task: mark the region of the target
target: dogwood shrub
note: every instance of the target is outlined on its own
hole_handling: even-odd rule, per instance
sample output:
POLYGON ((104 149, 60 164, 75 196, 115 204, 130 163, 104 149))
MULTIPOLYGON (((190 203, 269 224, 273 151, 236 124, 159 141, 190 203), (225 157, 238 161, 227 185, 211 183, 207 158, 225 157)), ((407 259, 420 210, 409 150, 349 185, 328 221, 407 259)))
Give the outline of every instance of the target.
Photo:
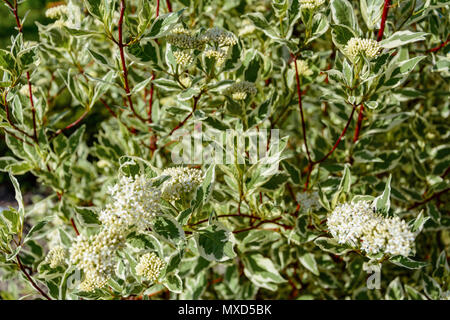
POLYGON ((0 127, 10 153, 0 158, 0 170, 8 174, 16 193, 17 205, 0 212, 0 294, 2 298, 91 299, 444 299, 449 297, 449 168, 450 162, 449 125, 449 1, 441 0, 257 0, 225 1, 69 0, 50 4, 45 15, 52 23, 38 23, 39 41, 29 41, 22 25, 26 15, 19 0, 1 0, 18 25, 9 46, 0 50, 0 127), (39 185, 32 202, 24 202, 16 175, 33 174, 39 185))

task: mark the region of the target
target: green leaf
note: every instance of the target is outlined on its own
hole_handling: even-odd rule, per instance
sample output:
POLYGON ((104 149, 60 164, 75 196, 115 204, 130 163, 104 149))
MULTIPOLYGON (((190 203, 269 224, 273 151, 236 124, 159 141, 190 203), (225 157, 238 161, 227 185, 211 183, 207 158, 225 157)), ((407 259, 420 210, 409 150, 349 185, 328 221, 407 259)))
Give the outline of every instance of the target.
POLYGON ((183 289, 183 284, 182 279, 177 275, 179 274, 167 274, 162 282, 164 286, 172 292, 177 293, 182 293, 183 289))
POLYGON ((312 26, 312 33, 311 37, 307 40, 306 44, 307 44, 320 37, 329 29, 329 23, 327 17, 322 14, 318 13, 313 17, 312 26))
POLYGON ((423 284, 424 290, 427 296, 432 299, 435 300, 440 299, 440 298, 442 294, 442 290, 438 282, 434 279, 426 274, 423 274, 423 284))
POLYGON ((84 0, 84 3, 86 7, 90 14, 101 20, 103 16, 103 11, 101 6, 102 2, 102 0, 84 0))
POLYGON ((163 250, 161 244, 157 238, 150 234, 145 233, 141 233, 131 232, 127 237, 127 243, 134 248, 141 250, 151 250, 155 251, 160 255, 162 256, 163 250))
POLYGON ((318 247, 324 251, 335 254, 336 255, 342 255, 352 250, 353 249, 348 246, 339 244, 335 239, 331 238, 319 237, 321 238, 316 239, 314 242, 318 247))
POLYGON ((85 226, 96 226, 101 224, 101 223, 98 218, 98 215, 95 209, 90 207, 75 207, 74 209, 81 224, 85 226))
POLYGON ((183 230, 179 223, 172 217, 167 215, 160 215, 162 216, 157 216, 154 220, 152 224, 152 231, 158 236, 167 241, 175 244, 179 244, 185 240, 185 235, 183 230))
POLYGON ((406 293, 408 297, 408 300, 427 300, 427 298, 417 290, 410 286, 405 284, 404 287, 406 293))
POLYGON ((200 255, 204 258, 209 261, 217 261, 222 262, 234 258, 236 255, 233 249, 235 241, 233 234, 218 222, 214 222, 214 223, 205 228, 201 229, 195 234, 195 238, 200 255))
POLYGON ((390 198, 391 188, 390 184, 391 184, 392 175, 390 175, 387 182, 386 183, 384 191, 379 197, 375 198, 374 203, 377 210, 382 212, 384 213, 388 213, 390 208, 390 198))
POLYGON ((0 70, 2 70, 6 71, 10 73, 18 73, 16 72, 15 71, 15 60, 12 54, 9 52, 3 49, 0 49, 0 70))
POLYGON ((251 13, 244 16, 251 20, 255 27, 261 31, 265 34, 270 38, 277 40, 281 39, 278 34, 275 30, 268 22, 265 18, 262 13, 258 12, 256 13, 251 13))
POLYGON ((377 24, 381 19, 381 17, 383 9, 384 0, 360 0, 360 7, 362 16, 369 30, 373 30, 375 29, 377 24))
POLYGON ((416 219, 409 222, 410 227, 412 232, 417 233, 421 232, 425 224, 430 218, 431 217, 425 217, 422 210, 419 214, 416 219))
POLYGON ((319 271, 317 265, 317 263, 313 254, 308 252, 303 254, 302 254, 299 258, 300 263, 307 269, 317 276, 319 275, 319 271))
POLYGON ((425 40, 425 36, 428 34, 424 32, 412 32, 408 30, 403 30, 405 31, 398 31, 393 34, 379 43, 381 47, 383 47, 387 49, 398 48, 406 44, 425 40))
POLYGON ((266 258, 259 253, 250 253, 245 255, 242 259, 244 266, 244 273, 251 282, 258 287, 265 288, 274 292, 277 288, 277 284, 283 283, 287 281, 279 274, 277 269, 270 259, 266 258))
POLYGON ((9 172, 9 177, 13 185, 15 192, 15 198, 18 204, 19 209, 18 211, 21 217, 22 222, 25 215, 25 211, 23 199, 19 184, 16 178, 10 173, 9 172))
POLYGON ((429 264, 426 262, 422 262, 416 261, 410 258, 399 255, 392 257, 388 260, 390 261, 394 264, 403 267, 410 269, 419 269, 424 267, 429 264))
POLYGON ((332 17, 335 24, 345 25, 355 31, 357 27, 356 19, 352 5, 346 0, 332 0, 330 5, 331 9, 332 17))
POLYGON ((170 32, 171 28, 177 24, 184 10, 184 9, 175 12, 161 15, 157 18, 155 20, 150 28, 149 32, 148 32, 147 36, 151 39, 159 38, 164 36, 170 32))
POLYGON ((82 142, 82 138, 86 128, 84 124, 83 126, 82 126, 78 129, 69 137, 68 142, 68 148, 67 150, 68 154, 73 154, 77 148, 82 142))
POLYGON ((403 288, 399 277, 397 277, 388 286, 385 298, 388 300, 401 300, 405 299, 405 296, 403 288))

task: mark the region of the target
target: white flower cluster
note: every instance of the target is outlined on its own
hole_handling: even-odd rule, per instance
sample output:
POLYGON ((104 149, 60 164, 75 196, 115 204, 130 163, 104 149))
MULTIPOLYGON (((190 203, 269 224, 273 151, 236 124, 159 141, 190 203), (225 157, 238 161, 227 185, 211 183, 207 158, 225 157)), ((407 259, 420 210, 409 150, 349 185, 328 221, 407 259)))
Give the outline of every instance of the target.
POLYGON ((114 186, 109 188, 108 192, 113 202, 104 210, 99 214, 99 220, 107 227, 115 228, 117 230, 129 230, 135 226, 138 230, 143 230, 147 228, 152 218, 160 213, 159 201, 161 197, 161 192, 152 186, 151 182, 143 175, 136 175, 134 178, 130 177, 122 176, 114 186))
POLYGON ((381 52, 381 48, 379 44, 376 40, 370 39, 364 39, 356 37, 352 37, 347 43, 344 49, 345 54, 352 59, 356 58, 358 55, 363 54, 368 58, 372 59, 378 56, 381 52))
POLYGON ((302 9, 315 9, 321 6, 325 3, 325 0, 300 0, 300 5, 302 9))
POLYGON ((162 269, 164 268, 165 262, 161 259, 153 252, 144 254, 141 258, 139 262, 136 266, 135 270, 137 275, 143 276, 147 278, 148 280, 152 281, 156 281, 158 278, 162 269))
POLYGON ((198 169, 193 168, 181 167, 175 167, 173 168, 167 168, 162 172, 162 176, 166 175, 170 177, 163 183, 162 188, 162 198, 163 198, 169 201, 175 201, 187 196, 201 184, 203 180, 202 171, 198 169))
POLYGON ((254 33, 254 32, 256 29, 256 28, 253 23, 249 20, 244 20, 239 30, 239 36, 246 36, 246 35, 254 33))
POLYGON ((230 32, 217 27, 213 27, 215 28, 209 29, 201 36, 201 41, 205 43, 209 42, 213 42, 221 46, 232 46, 236 44, 237 40, 233 33, 230 32))
POLYGON ((257 90, 254 84, 254 83, 246 81, 238 81, 240 82, 236 82, 227 89, 226 94, 231 95, 234 100, 244 100, 246 99, 248 95, 253 95, 257 93, 257 90))
POLYGON ((58 245, 50 249, 50 250, 45 259, 45 262, 50 264, 50 268, 55 268, 63 264, 65 260, 66 255, 66 251, 62 246, 58 245))
POLYGON ((317 191, 313 191, 315 192, 305 192, 297 194, 297 201, 300 205, 301 210, 303 211, 314 210, 312 211, 317 210, 321 208, 321 205, 319 199, 319 195, 317 191))
POLYGON ((161 192, 151 186, 151 182, 143 175, 137 175, 133 178, 124 176, 119 179, 118 183, 108 190, 113 202, 100 212, 99 219, 103 223, 103 227, 98 234, 93 235, 88 238, 82 235, 78 236, 77 240, 72 246, 70 253, 70 261, 84 271, 85 275, 85 279, 80 285, 80 289, 84 291, 92 291, 105 285, 113 272, 116 264, 115 256, 117 251, 124 246, 127 234, 136 229, 139 231, 145 230, 149 225, 152 219, 160 212, 159 201, 161 197, 161 192))
POLYGON ((85 279, 80 285, 80 289, 84 291, 92 291, 96 288, 102 288, 107 282, 110 276, 113 272, 116 264, 115 255, 117 250, 123 246, 125 238, 121 230, 117 230, 113 228, 103 228, 99 233, 88 237, 82 235, 78 236, 70 251, 70 259, 71 263, 77 265, 85 274, 85 279))
POLYGON ((368 254, 376 254, 381 252, 393 255, 400 255, 407 256, 411 253, 414 243, 414 235, 409 229, 405 221, 397 217, 391 218, 387 218, 379 214, 375 213, 372 203, 365 201, 361 201, 354 203, 346 203, 338 205, 328 217, 327 224, 331 234, 340 243, 345 243, 355 247, 359 247, 368 254))
POLYGON ((192 35, 190 31, 185 29, 182 27, 175 27, 171 32, 166 38, 169 43, 179 48, 186 49, 199 49, 203 46, 203 42, 197 37, 192 35))
POLYGON ((173 51, 174 58, 175 56, 176 63, 182 66, 187 66, 191 64, 193 60, 193 56, 187 52, 185 51, 175 51, 174 53, 173 51))
POLYGON ((51 7, 45 11, 45 15, 47 18, 54 19, 60 18, 62 16, 67 14, 68 13, 68 9, 67 5, 59 4, 61 5, 58 5, 51 7))
POLYGON ((299 75, 305 76, 309 76, 313 74, 312 70, 309 67, 308 63, 304 60, 296 60, 297 68, 299 75))
POLYGON ((220 66, 225 62, 227 55, 227 51, 224 50, 220 48, 218 49, 208 48, 210 49, 205 50, 204 53, 205 57, 215 59, 218 65, 220 66))

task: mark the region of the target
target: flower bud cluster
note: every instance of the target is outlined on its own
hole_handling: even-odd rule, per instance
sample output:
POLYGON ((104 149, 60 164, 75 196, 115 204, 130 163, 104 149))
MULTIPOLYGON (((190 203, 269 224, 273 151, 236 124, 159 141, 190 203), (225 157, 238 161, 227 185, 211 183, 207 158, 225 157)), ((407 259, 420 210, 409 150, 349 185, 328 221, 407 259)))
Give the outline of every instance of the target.
POLYGON ((141 258, 139 262, 136 266, 136 274, 142 276, 146 278, 150 281, 156 281, 158 278, 162 269, 164 268, 165 262, 161 259, 153 252, 144 254, 141 258))
POLYGON ((231 95, 233 99, 238 101, 240 100, 244 100, 246 99, 248 95, 255 95, 257 92, 257 90, 254 84, 254 83, 246 81, 238 81, 240 82, 236 82, 227 89, 226 92, 227 95, 231 95))
POLYGON ((65 259, 66 255, 66 251, 62 246, 58 245, 50 249, 50 250, 45 259, 45 262, 50 264, 51 269, 61 265, 64 264, 65 259))
POLYGON ((137 175, 133 178, 124 176, 119 179, 118 183, 108 190, 110 196, 113 202, 100 212, 99 219, 102 223, 102 228, 99 233, 88 237, 82 235, 78 236, 70 251, 70 261, 85 272, 85 279, 80 285, 80 289, 86 291, 91 291, 104 286, 114 271, 116 263, 116 252, 124 246, 127 235, 134 230, 142 231, 148 228, 153 217, 160 213, 159 203, 161 196, 161 192, 153 187, 150 181, 143 175, 137 175))
POLYGON ((193 168, 181 167, 175 167, 166 169, 162 172, 162 176, 166 175, 170 178, 164 182, 162 186, 162 197, 168 201, 175 201, 187 196, 199 186, 203 181, 202 171, 198 169, 193 168))
POLYGON ((304 60, 296 60, 297 68, 299 75, 304 76, 311 76, 313 73, 311 69, 309 67, 308 63, 304 60))
POLYGON ((312 10, 317 8, 321 6, 325 3, 325 0, 300 0, 300 5, 302 9, 310 9, 312 10))
POLYGON ((413 249, 414 241, 414 234, 410 230, 406 222, 398 217, 393 217, 387 218, 375 212, 372 204, 367 201, 360 201, 355 203, 346 203, 338 205, 328 217, 327 221, 327 225, 331 234, 340 243, 345 243, 357 247, 369 254, 373 254, 384 253, 392 255, 399 255, 408 256, 413 249))
POLYGON ((200 49, 205 44, 196 36, 192 35, 190 31, 185 29, 182 27, 175 27, 171 32, 166 38, 169 43, 181 49, 200 49))
POLYGON ((185 51, 175 51, 174 53, 173 51, 174 58, 175 56, 176 63, 182 66, 186 66, 190 65, 193 61, 193 56, 187 52, 185 51))
POLYGON ((67 5, 59 4, 61 5, 58 5, 51 7, 45 11, 45 15, 47 18, 54 19, 60 18, 62 16, 67 14, 68 13, 68 9, 67 5))
POLYGON ((381 48, 379 44, 376 40, 368 39, 364 39, 356 37, 352 37, 347 43, 344 49, 344 53, 350 58, 353 59, 360 55, 365 55, 367 58, 372 59, 378 56, 381 52, 381 48))

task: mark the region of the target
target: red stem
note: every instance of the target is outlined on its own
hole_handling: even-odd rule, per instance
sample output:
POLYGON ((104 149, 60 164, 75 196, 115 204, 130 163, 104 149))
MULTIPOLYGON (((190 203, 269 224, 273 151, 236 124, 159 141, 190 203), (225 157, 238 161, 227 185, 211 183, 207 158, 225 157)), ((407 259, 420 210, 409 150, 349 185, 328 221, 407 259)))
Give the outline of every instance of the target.
POLYGON ((168 8, 168 12, 172 12, 172 7, 170 1, 171 0, 166 0, 167 8, 168 8))
POLYGON ((433 48, 428 50, 428 52, 436 52, 447 45, 450 41, 450 39, 447 39, 447 40, 436 47, 433 48))
POLYGON ((315 161, 314 164, 316 164, 320 163, 324 161, 333 153, 340 143, 340 142, 345 135, 346 132, 352 120, 356 107, 357 106, 353 106, 351 113, 347 122, 341 134, 333 147, 330 152, 321 159, 319 161, 315 161))
POLYGON ((195 111, 197 107, 198 101, 199 100, 202 93, 201 92, 198 96, 194 97, 194 105, 192 110, 187 117, 183 120, 174 128, 172 130, 169 135, 170 136, 177 130, 183 126, 186 122, 193 114, 195 111))
POLYGON ((385 0, 384 5, 381 21, 380 27, 377 38, 377 41, 381 41, 383 37, 385 26, 386 21, 388 13, 389 8, 390 6, 391 0, 385 0))
POLYGON ((160 7, 160 0, 157 0, 156 9, 156 19, 159 15, 160 7))
POLYGON ((71 223, 71 224, 77 236, 81 235, 80 234, 76 226, 75 222, 73 218, 70 219, 71 223))
POLYGON ((146 119, 141 116, 135 111, 133 103, 131 97, 131 92, 128 79, 128 70, 126 65, 126 61, 124 51, 125 46, 123 42, 123 27, 124 15, 126 7, 125 0, 121 0, 120 5, 120 17, 118 23, 118 39, 117 44, 119 48, 124 80, 124 85, 126 93, 128 103, 133 113, 137 118, 143 122, 145 122, 149 119, 146 119))
POLYGON ((22 263, 20 259, 19 255, 16 255, 17 259, 18 265, 20 269, 24 274, 35 289, 43 296, 48 300, 52 300, 34 281, 28 273, 22 263))
POLYGON ((358 120, 357 125, 355 129, 355 132, 353 142, 356 142, 359 138, 360 128, 361 130, 363 118, 364 107, 363 103, 361 103, 359 112, 358 116, 358 120))

